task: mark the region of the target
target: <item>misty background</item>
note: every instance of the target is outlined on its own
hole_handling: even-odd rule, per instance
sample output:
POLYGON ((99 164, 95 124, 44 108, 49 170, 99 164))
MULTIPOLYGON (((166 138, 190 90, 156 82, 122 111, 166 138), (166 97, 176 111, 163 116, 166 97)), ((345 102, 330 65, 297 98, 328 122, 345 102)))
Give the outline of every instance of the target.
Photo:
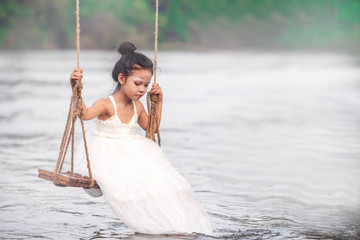
MULTIPOLYGON (((161 0, 159 4, 159 47, 165 49, 222 49, 245 48, 306 49, 339 50, 360 52, 360 0, 313 0, 309 1, 291 0, 183 0, 179 1, 171 0, 161 0)), ((75 48, 75 1, 65 0, 58 1, 38 0, 1 0, 0 9, 0 49, 60 49, 75 48)), ((152 49, 154 44, 154 0, 104 0, 100 1, 86 0, 80 0, 81 49, 114 49, 123 41, 133 41, 140 49, 152 49)))

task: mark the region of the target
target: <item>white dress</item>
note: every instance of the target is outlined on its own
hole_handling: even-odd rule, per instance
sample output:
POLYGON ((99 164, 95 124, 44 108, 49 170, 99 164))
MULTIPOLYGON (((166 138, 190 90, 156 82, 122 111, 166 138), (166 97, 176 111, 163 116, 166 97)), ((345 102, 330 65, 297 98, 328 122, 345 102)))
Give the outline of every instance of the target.
MULTIPOLYGON (((104 121, 96 119, 96 129, 91 130, 86 134, 92 173, 101 190, 88 190, 89 195, 96 196, 103 194, 113 211, 119 219, 139 233, 154 234, 189 233, 198 232, 196 233, 212 234, 212 229, 207 215, 195 198, 192 188, 188 183, 174 168, 169 162, 160 148, 156 143, 136 133, 137 121, 136 107, 134 102, 134 115, 128 124, 122 123, 117 114, 117 110, 114 98, 110 97, 115 109, 115 115, 104 121)), ((83 147, 77 154, 75 171, 83 175, 88 175, 83 147)))

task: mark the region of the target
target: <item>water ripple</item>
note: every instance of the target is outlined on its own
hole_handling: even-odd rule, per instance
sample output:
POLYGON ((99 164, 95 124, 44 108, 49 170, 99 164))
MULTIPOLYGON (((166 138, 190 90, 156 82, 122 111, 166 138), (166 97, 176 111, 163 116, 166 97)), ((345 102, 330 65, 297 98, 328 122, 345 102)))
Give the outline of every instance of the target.
MULTIPOLYGON (((0 238, 9 239, 125 239, 134 240, 157 239, 329 239, 360 239, 360 111, 360 72, 357 58, 338 54, 225 52, 217 53, 198 53, 160 52, 162 68, 159 79, 165 94, 162 125, 163 149, 172 163, 191 184, 197 196, 209 214, 214 227, 215 236, 207 236, 199 234, 173 236, 136 234, 113 215, 104 198, 91 198, 79 189, 54 187, 53 183, 37 178, 37 168, 53 169, 57 158, 71 92, 68 77, 73 67, 73 51, 43 51, 16 52, 8 51, 0 55, 0 174, 0 238)), ((87 105, 112 91, 111 68, 117 57, 114 53, 99 51, 84 51, 82 61, 85 72, 83 97, 87 105)), ((89 129, 93 126, 89 121, 85 127, 89 129)))

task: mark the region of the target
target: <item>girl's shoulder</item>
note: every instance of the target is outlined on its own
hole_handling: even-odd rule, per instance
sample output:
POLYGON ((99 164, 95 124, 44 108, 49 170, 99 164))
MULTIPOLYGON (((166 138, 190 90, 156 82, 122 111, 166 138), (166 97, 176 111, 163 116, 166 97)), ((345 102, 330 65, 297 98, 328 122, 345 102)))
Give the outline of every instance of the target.
POLYGON ((98 99, 94 102, 94 106, 95 104, 97 105, 101 105, 105 106, 113 103, 111 101, 107 96, 106 98, 102 98, 98 99))
POLYGON ((98 99, 94 102, 93 106, 98 107, 104 109, 106 109, 108 113, 109 111, 109 110, 113 109, 113 105, 111 101, 107 96, 106 98, 102 98, 98 99))
POLYGON ((135 101, 134 102, 137 108, 144 109, 144 107, 141 101, 139 100, 135 101))
POLYGON ((137 100, 138 101, 134 101, 137 111, 138 117, 140 113, 141 114, 144 110, 144 107, 141 101, 137 100))

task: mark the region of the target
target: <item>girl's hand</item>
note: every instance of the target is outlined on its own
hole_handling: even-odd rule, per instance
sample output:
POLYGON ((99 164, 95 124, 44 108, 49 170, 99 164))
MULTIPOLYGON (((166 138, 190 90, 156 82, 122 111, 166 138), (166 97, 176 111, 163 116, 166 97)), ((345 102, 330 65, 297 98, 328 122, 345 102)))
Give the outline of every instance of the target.
POLYGON ((70 78, 70 82, 72 87, 76 86, 75 85, 75 81, 77 80, 81 80, 83 77, 83 73, 82 75, 83 70, 82 69, 78 69, 78 68, 76 69, 71 73, 70 78))
POLYGON ((161 103, 163 99, 163 94, 161 88, 158 83, 154 83, 152 86, 151 90, 150 91, 151 95, 152 94, 158 95, 158 99, 161 103))

